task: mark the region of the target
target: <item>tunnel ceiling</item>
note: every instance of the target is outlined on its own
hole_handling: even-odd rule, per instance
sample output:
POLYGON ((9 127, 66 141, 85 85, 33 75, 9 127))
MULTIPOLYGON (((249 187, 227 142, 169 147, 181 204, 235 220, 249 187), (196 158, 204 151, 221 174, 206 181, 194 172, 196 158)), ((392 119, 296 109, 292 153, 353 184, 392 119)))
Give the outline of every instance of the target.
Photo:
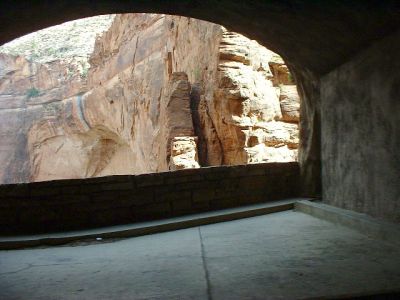
POLYGON ((282 55, 286 61, 297 68, 307 69, 317 75, 324 74, 347 60, 353 55, 376 40, 400 28, 400 2, 396 0, 392 1, 379 0, 375 1, 310 1, 232 1, 200 0, 196 1, 182 0, 135 0, 122 0, 114 1, 98 0, 94 1, 84 0, 43 1, 39 2, 6 0, 0 2, 0 45, 22 35, 47 27, 75 19, 102 14, 136 12, 147 12, 173 14, 197 18, 224 25, 231 30, 239 32, 259 42, 270 49, 282 55))

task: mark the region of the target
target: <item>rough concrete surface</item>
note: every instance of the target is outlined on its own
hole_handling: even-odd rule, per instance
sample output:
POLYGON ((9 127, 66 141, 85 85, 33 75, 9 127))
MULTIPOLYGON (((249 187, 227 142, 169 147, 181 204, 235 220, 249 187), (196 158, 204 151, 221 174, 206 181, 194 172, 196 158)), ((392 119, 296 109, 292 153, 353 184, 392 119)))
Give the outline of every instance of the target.
POLYGON ((109 243, 0 252, 0 299, 302 299, 312 297, 364 294, 400 289, 400 250, 390 244, 371 239, 355 231, 297 212, 290 211, 217 224, 117 241, 109 243))
POLYGON ((307 200, 301 200, 295 202, 295 210, 305 213, 318 218, 332 222, 332 223, 342 225, 358 231, 372 238, 389 241, 391 243, 400 246, 400 225, 395 223, 383 221, 362 213, 355 212, 351 210, 347 210, 336 207, 318 202, 311 202, 307 200))
POLYGON ((323 201, 328 204, 369 214, 375 217, 398 223, 400 222, 400 154, 398 150, 400 146, 400 104, 399 100, 400 72, 400 62, 397 57, 400 50, 400 31, 374 44, 351 61, 325 76, 321 82, 322 157, 323 201))

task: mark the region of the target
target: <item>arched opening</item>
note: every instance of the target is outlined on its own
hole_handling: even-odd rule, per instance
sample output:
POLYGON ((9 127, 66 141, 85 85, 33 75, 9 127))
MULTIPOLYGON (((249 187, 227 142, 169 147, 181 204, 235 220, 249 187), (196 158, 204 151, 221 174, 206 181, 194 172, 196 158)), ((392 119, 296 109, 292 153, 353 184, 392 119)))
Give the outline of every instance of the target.
MULTIPOLYGON (((77 18, 105 13, 150 11, 183 15, 220 23, 231 30, 243 33, 282 54, 298 83, 302 101, 301 113, 302 117, 300 155, 300 168, 304 191, 311 196, 321 193, 321 178, 324 184, 322 191, 325 203, 366 213, 387 220, 399 222, 398 150, 399 144, 397 102, 399 75, 399 34, 398 1, 326 1, 322 2, 296 1, 258 1, 172 1, 114 1, 75 1, 34 4, 28 9, 21 3, 2 2, 0 12, 1 39, 6 41, 23 33, 77 18), (14 28, 16 19, 20 20, 18 28, 14 28), (48 18, 42 17, 46 10, 48 18)), ((224 295, 245 298, 250 288, 256 297, 296 298, 305 290, 312 291, 303 297, 322 297, 360 298, 367 294, 384 294, 377 297, 398 296, 393 290, 398 289, 399 264, 397 247, 351 232, 342 232, 340 226, 316 227, 311 224, 308 237, 302 239, 303 227, 289 221, 284 224, 298 232, 288 237, 286 228, 270 226, 280 235, 281 249, 264 247, 272 244, 270 238, 256 231, 252 241, 245 233, 239 240, 232 230, 227 236, 207 235, 199 229, 195 253, 202 259, 195 266, 203 266, 203 270, 196 269, 193 273, 204 275, 204 299, 224 295), (207 260, 207 239, 228 241, 228 246, 207 260), (315 227, 328 244, 325 249, 318 237, 313 245, 314 252, 309 249, 315 227), (247 255, 230 255, 239 244, 247 255), (247 251, 254 240, 261 241, 255 251, 247 251), (304 251, 292 246, 296 236, 304 251), (215 273, 223 274, 220 281, 211 282, 215 273), (321 263, 325 253, 329 253, 326 264, 321 263), (228 253, 227 259, 222 264, 222 252, 228 253), (212 270, 206 263, 217 262, 212 270), (274 260, 264 259, 264 251, 274 260), (272 287, 277 287, 276 294, 271 293, 272 287), (340 239, 331 239, 337 233, 340 239), (320 282, 329 282, 320 288, 320 282), (294 269, 300 265, 305 269, 294 269)), ((131 217, 124 201, 117 201, 121 208, 111 213, 102 200, 112 197, 122 200, 125 194, 138 205, 144 201, 152 201, 151 211, 164 213, 172 207, 184 210, 188 202, 183 198, 175 198, 177 194, 189 197, 191 204, 196 203, 198 212, 206 207, 211 181, 214 195, 224 195, 226 200, 243 198, 239 186, 245 185, 250 197, 269 194, 271 185, 275 190, 284 190, 273 179, 280 175, 278 170, 272 166, 269 170, 232 168, 228 170, 219 169, 199 177, 206 178, 206 187, 197 182, 187 181, 193 174, 187 169, 181 177, 167 178, 161 176, 139 176, 133 180, 125 176, 114 178, 111 182, 88 179, 84 185, 75 185, 70 181, 60 181, 58 186, 48 181, 39 184, 40 190, 29 190, 23 185, 9 187, 1 191, 2 221, 15 221, 11 203, 3 200, 23 198, 27 194, 43 204, 42 211, 25 211, 26 217, 50 224, 60 216, 86 219, 88 210, 74 209, 74 200, 92 207, 94 199, 99 206, 95 222, 109 222, 114 218, 131 217), (53 211, 48 209, 56 198, 55 191, 64 193, 65 206, 53 211), (73 193, 91 190, 97 197, 68 197, 67 193, 73 193), (259 178, 269 174, 267 187, 264 180, 257 181, 242 179, 250 174, 259 178), (156 195, 170 200, 168 207, 154 201, 156 195), (153 182, 149 191, 144 188, 149 181, 153 182), (227 191, 226 186, 239 188, 227 191), (137 189, 132 197, 132 186, 137 189), (186 189, 196 189, 194 194, 186 189)), ((346 210, 342 216, 336 213, 339 209, 320 211, 319 217, 331 214, 330 219, 348 226, 355 219, 358 227, 370 228, 374 235, 382 233, 384 223, 378 222, 378 227, 368 227, 375 221, 346 210)), ((20 273, 40 267, 32 264, 17 264, 23 255, 16 255, 6 264, 7 270, 2 275, 16 276, 17 280, 1 291, 13 292, 13 286, 21 287, 20 273)), ((161 269, 175 288, 177 282, 183 283, 181 290, 189 289, 187 272, 182 272, 178 259, 177 268, 168 267, 161 269)), ((121 277, 111 276, 131 287, 133 281, 131 264, 123 261, 120 265, 127 266, 121 277)), ((139 269, 139 277, 149 279, 141 285, 154 287, 154 269, 139 269)), ((399 233, 385 228, 384 240, 395 243, 399 233)), ((89 279, 105 280, 104 274, 94 269, 89 279)), ((146 254, 138 259, 146 264, 158 260, 146 254)), ((287 173, 288 183, 299 177, 297 171, 287 173)), ((194 257, 184 253, 177 258, 190 258, 183 264, 187 266, 194 257)), ((113 258, 132 250, 119 248, 113 258)), ((45 276, 58 284, 57 277, 51 272, 45 276)), ((30 280, 22 290, 32 292, 32 285, 30 280)), ((173 69, 172 54, 167 57, 168 65, 173 69)), ((33 97, 39 92, 31 89, 28 94, 33 97)), ((104 144, 109 144, 109 135, 106 131, 104 144)), ((63 257, 53 265, 72 259, 63 257)), ((265 233, 265 223, 256 227, 265 233)), ((166 244, 151 244, 159 250, 166 244)), ((186 245, 194 246, 193 240, 187 239, 186 245)), ((86 268, 81 278, 88 278, 86 268)), ((112 291, 122 286, 112 285, 112 291)), ((111 98, 109 105, 117 104, 111 98)), ((244 232, 243 227, 233 230, 244 232)), ((75 292, 83 292, 85 286, 75 292)), ((160 297, 153 293, 149 297, 160 297)))
POLYGON ((4 71, 1 80, 0 94, 4 118, 1 133, 4 137, 0 159, 4 168, 0 174, 0 183, 32 182, 61 179, 86 178, 111 175, 130 175, 200 167, 256 163, 289 162, 297 160, 299 111, 300 100, 293 77, 281 57, 256 42, 216 24, 179 16, 148 14, 122 14, 101 16, 69 22, 28 35, 0 47, 1 61, 4 71))
POLYGON ((281 57, 256 42, 216 24, 186 17, 154 14, 122 14, 100 16, 66 23, 26 36, 0 47, 0 60, 4 68, 0 83, 4 120, 9 120, 0 128, 5 139, 0 158, 5 167, 0 174, 3 183, 41 182, 37 184, 5 187, 7 202, 11 204, 10 215, 19 210, 17 206, 29 197, 32 209, 23 208, 13 226, 9 222, 4 231, 49 231, 135 222, 275 200, 298 195, 298 167, 297 161, 299 110, 300 102, 294 79, 281 57), (155 173, 202 167, 222 167, 218 169, 159 175, 155 173), (130 175, 152 173, 138 179, 130 175), (88 182, 67 180, 93 178, 88 182), (231 170, 222 166, 242 165, 231 170), (125 177, 100 177, 113 175, 129 175, 125 177), (85 211, 76 218, 75 212, 85 211), (269 165, 258 163, 279 163, 269 165))
POLYGON ((300 161, 303 194, 316 195, 321 194, 321 159, 320 124, 320 102, 319 79, 325 74, 351 58, 362 49, 383 37, 396 31, 398 27, 398 2, 388 0, 367 4, 355 1, 340 3, 328 1, 317 3, 305 1, 276 3, 272 2, 248 3, 243 1, 238 3, 206 1, 198 2, 174 0, 169 2, 159 1, 118 1, 111 4, 107 1, 97 1, 93 3, 89 1, 75 1, 51 3, 37 3, 28 7, 23 3, 2 2, 0 19, 2 31, 0 45, 27 33, 64 22, 80 18, 103 14, 130 12, 151 12, 187 16, 218 23, 233 31, 242 33, 266 46, 273 51, 281 54, 293 72, 300 89, 303 100, 301 129, 302 143, 300 147, 300 161), (14 21, 18 19, 18 27, 14 26, 14 21))
MULTIPOLYGON (((50 9, 48 18, 35 18, 35 25, 20 26, 17 31, 8 26, 7 20, 18 14, 19 18, 30 24, 33 15, 40 14, 43 9, 40 5, 26 9, 22 7, 7 4, 2 11, 6 12, 3 19, 5 24, 1 27, 8 33, 2 35, 3 43, 22 34, 66 21, 100 14, 120 12, 153 12, 166 13, 196 18, 217 23, 225 26, 230 30, 242 33, 266 46, 270 49, 281 54, 292 70, 298 84, 302 85, 301 90, 306 105, 302 114, 307 115, 302 125, 303 139, 300 154, 301 176, 304 181, 303 188, 304 194, 311 195, 319 194, 320 188, 320 178, 319 133, 311 128, 319 128, 319 116, 313 103, 318 101, 319 94, 317 90, 317 75, 326 70, 337 61, 336 53, 327 40, 321 37, 327 35, 332 31, 337 31, 338 25, 335 18, 328 13, 333 9, 329 5, 322 7, 301 3, 295 7, 290 4, 259 3, 255 4, 237 3, 233 5, 224 3, 207 3, 179 2, 161 3, 155 1, 151 2, 143 2, 115 3, 111 6, 105 2, 96 2, 96 6, 89 3, 83 6, 79 3, 79 14, 73 3, 63 4, 59 3, 45 9, 50 9), (323 22, 327 21, 333 24, 324 28, 324 34, 320 35, 316 32, 309 31, 299 32, 300 27, 295 24, 311 27, 319 21, 323 22), (322 48, 330 50, 325 52, 328 58, 324 60, 316 59, 319 52, 314 46, 317 39, 322 48), (302 44, 307 51, 296 51, 295 45, 302 44), (290 20, 290 25, 278 19, 281 14, 286 20, 290 20), (259 17, 263 22, 251 22, 247 21, 259 17), (307 17, 311 15, 317 16, 318 20, 307 17), (298 15, 297 10, 303 10, 304 14, 298 15), (210 5, 215 8, 211 11, 209 9, 210 5), (314 97, 315 101, 307 100, 314 97), (308 24, 310 19, 314 22, 308 24), (250 18, 241 17, 245 15, 250 18)), ((345 6, 334 10, 345 12, 348 7, 345 6)))

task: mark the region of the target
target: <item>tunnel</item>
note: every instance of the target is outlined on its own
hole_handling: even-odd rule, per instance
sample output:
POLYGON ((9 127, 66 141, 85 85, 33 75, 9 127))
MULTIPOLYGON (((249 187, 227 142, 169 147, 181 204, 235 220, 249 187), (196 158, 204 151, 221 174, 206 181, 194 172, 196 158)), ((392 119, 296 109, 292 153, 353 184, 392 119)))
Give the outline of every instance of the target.
MULTIPOLYGON (((3 1, 0 5, 0 44, 34 31, 71 20, 104 14, 137 12, 179 15, 217 23, 257 41, 283 57, 295 79, 301 99, 300 112, 301 116, 300 129, 299 164, 292 164, 213 169, 202 171, 200 177, 208 182, 212 181, 216 188, 238 181, 237 189, 248 189, 256 204, 260 200, 259 195, 269 195, 271 200, 293 197, 306 197, 318 200, 328 210, 331 220, 339 220, 330 214, 341 208, 356 216, 370 217, 396 228, 400 220, 400 132, 399 128, 400 120, 400 62, 397 57, 400 52, 400 3, 396 1, 222 1, 207 0, 203 1, 176 0, 166 1, 89 1, 77 0, 34 3, 3 1), (258 177, 259 182, 251 180, 247 183, 246 176, 258 177)), ((92 192, 104 185, 104 197, 110 197, 116 193, 130 196, 134 190, 140 202, 150 198, 154 199, 155 190, 173 194, 167 187, 172 185, 176 188, 203 185, 188 178, 198 178, 195 172, 187 169, 183 175, 145 175, 134 178, 128 176, 88 179, 77 184, 68 180, 55 183, 49 182, 37 183, 32 190, 24 186, 6 186, 0 189, 0 201, 20 197, 43 196, 51 202, 55 194, 73 192, 71 187, 92 192)), ((191 213, 217 209, 225 206, 220 203, 214 207, 205 208, 201 206, 202 199, 210 197, 207 187, 189 197, 198 199, 198 205, 190 208, 191 213)), ((99 217, 96 224, 112 224, 116 218, 128 219, 123 208, 99 217)), ((158 217, 169 216, 162 205, 157 204, 153 209, 159 213, 158 217)), ((39 210, 32 218, 39 221, 43 216, 39 210)), ((91 221, 85 221, 77 227, 91 227, 91 221)), ((79 215, 83 211, 71 209, 69 213, 79 215)), ((10 231, 18 231, 18 224, 14 224, 10 231)), ((32 231, 42 229, 46 221, 32 231)), ((141 220, 146 220, 146 211, 141 220)), ((83 194, 81 201, 87 200, 83 194)))
POLYGON ((0 25, 2 29, 0 40, 1 44, 26 33, 73 19, 109 13, 136 12, 151 12, 173 14, 197 18, 220 24, 232 30, 242 33, 281 55, 294 75, 302 98, 300 132, 301 138, 299 155, 302 195, 322 197, 326 203, 352 209, 398 222, 398 202, 399 188, 396 183, 399 173, 396 163, 399 159, 395 149, 399 142, 399 135, 396 126, 399 116, 391 110, 398 107, 395 97, 397 86, 397 61, 394 56, 398 47, 399 5, 397 1, 370 1, 363 3, 356 1, 327 1, 321 2, 297 1, 293 2, 263 1, 232 3, 228 1, 115 1, 100 1, 92 2, 76 1, 33 4, 6 2, 1 3, 0 25), (383 77, 388 79, 377 88, 381 90, 378 94, 368 82, 377 84, 383 77), (339 79, 347 83, 346 92, 337 83, 339 79), (363 141, 367 131, 372 139, 368 144, 363 141), (377 56, 391 63, 377 63, 377 56), (376 158, 372 147, 379 149, 380 155, 376 158), (389 143, 379 143, 384 135, 389 143), (366 102, 360 106, 357 96, 366 102), (366 111, 361 115, 356 112, 361 108, 366 111), (391 74, 390 78, 382 74, 391 74), (385 172, 381 166, 387 167, 385 172))

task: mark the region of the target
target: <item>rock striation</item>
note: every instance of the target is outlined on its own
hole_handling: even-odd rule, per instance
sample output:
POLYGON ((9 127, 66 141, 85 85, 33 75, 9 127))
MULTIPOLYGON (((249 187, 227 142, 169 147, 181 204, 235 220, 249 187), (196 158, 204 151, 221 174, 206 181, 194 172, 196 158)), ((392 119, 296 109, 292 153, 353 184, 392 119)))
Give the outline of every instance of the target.
MULTIPOLYGON (((64 100, 86 91, 86 81, 82 79, 78 72, 70 72, 72 66, 56 61, 45 65, 29 61, 22 57, 11 56, 0 53, 0 135, 1 139, 0 148, 0 183, 9 183, 23 182, 40 179, 30 174, 35 174, 34 169, 35 164, 30 164, 35 160, 40 149, 40 141, 46 142, 50 138, 62 139, 60 135, 52 125, 59 115, 68 115, 72 104, 64 100), (38 136, 34 144, 28 145, 28 136, 38 136), (42 124, 47 124, 47 132, 35 132, 36 128, 45 128, 42 124)), ((55 168, 52 152, 48 153, 41 153, 40 157, 44 156, 50 165, 55 168)))
POLYGON ((215 24, 184 17, 152 14, 123 14, 115 17, 109 29, 97 39, 89 61, 91 67, 84 77, 74 65, 59 61, 42 64, 30 61, 20 56, 0 55, 0 131, 1 137, 0 162, 4 167, 0 172, 0 182, 8 183, 69 178, 81 178, 119 174, 136 174, 217 165, 227 165, 263 162, 284 162, 297 160, 299 109, 299 98, 295 84, 281 58, 256 42, 215 24))

